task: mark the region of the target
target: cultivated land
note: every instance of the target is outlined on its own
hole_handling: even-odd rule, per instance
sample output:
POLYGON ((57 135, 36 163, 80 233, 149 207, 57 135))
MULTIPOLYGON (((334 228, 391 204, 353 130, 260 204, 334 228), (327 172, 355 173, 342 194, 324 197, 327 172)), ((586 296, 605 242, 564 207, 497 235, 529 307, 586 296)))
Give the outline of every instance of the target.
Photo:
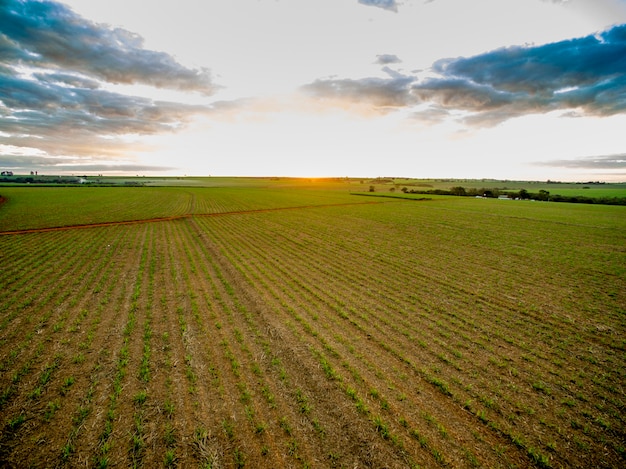
POLYGON ((626 355, 626 207, 444 197, 418 201, 353 196, 354 182, 224 181, 212 188, 193 184, 169 187, 0 188, 0 288, 0 466, 13 467, 494 467, 623 467, 626 463, 625 389, 626 355))

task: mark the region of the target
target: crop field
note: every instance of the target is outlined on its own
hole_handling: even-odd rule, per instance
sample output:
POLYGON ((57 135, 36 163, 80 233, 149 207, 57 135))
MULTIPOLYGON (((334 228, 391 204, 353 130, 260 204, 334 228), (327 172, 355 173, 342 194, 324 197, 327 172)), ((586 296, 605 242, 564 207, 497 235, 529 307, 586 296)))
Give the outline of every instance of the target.
POLYGON ((244 190, 233 187, 81 187, 62 188, 54 187, 0 187, 0 196, 11 199, 11 203, 3 205, 0 215, 0 231, 105 223, 163 218, 177 218, 198 214, 222 213, 232 211, 257 210, 348 202, 355 202, 346 192, 329 191, 324 185, 321 190, 291 191, 289 197, 285 197, 285 190, 275 187, 251 186, 244 190))
POLYGON ((341 183, 320 186, 252 187, 0 188, 5 200, 0 206, 0 466, 5 467, 404 468, 463 467, 516 468, 535 467, 617 468, 626 466, 626 207, 442 197, 426 201, 352 196, 341 183))

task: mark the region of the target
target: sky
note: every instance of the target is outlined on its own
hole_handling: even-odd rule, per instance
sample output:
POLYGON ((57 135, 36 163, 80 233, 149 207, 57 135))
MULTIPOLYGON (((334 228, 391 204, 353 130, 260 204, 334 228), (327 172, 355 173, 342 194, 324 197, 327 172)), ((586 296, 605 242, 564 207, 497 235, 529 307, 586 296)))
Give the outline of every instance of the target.
POLYGON ((63 1, 0 0, 0 169, 16 173, 133 175, 472 178, 626 182, 626 0, 178 0, 174 2, 150 2, 146 0, 71 0, 63 1))

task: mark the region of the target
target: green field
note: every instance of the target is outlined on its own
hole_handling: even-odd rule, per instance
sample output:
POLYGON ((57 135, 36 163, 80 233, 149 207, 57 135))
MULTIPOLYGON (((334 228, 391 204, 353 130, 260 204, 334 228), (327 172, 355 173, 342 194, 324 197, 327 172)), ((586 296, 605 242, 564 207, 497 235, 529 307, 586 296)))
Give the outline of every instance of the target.
POLYGON ((462 186, 469 189, 472 188, 498 189, 516 191, 524 189, 530 192, 539 192, 539 190, 544 190, 556 195, 575 195, 593 197, 626 197, 626 183, 573 183, 551 182, 527 181, 474 180, 442 179, 393 179, 394 185, 405 185, 410 188, 423 189, 441 189, 448 190, 452 187, 458 186, 462 186))
MULTIPOLYGON (((369 188, 371 181, 207 178, 138 187, 0 187, 0 329, 0 466, 13 467, 373 467, 592 467, 615 468, 626 465, 626 288, 626 207, 435 196, 419 200, 354 195, 369 188)), ((376 195, 389 194, 383 183, 376 185, 376 195)))
POLYGON ((322 183, 306 181, 222 178, 192 179, 182 187, 177 185, 181 180, 173 178, 153 181, 145 187, 96 187, 86 186, 64 187, 0 187, 0 195, 10 200, 0 210, 0 231, 146 219, 197 214, 281 207, 331 203, 354 202, 349 196, 349 184, 322 183))

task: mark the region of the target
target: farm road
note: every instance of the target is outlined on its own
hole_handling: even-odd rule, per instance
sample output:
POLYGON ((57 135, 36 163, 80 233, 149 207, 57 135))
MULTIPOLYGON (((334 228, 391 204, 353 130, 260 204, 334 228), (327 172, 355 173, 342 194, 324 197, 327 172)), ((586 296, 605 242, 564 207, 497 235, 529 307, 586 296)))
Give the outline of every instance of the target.
POLYGON ((160 222, 197 217, 210 217, 236 215, 258 213, 291 210, 297 210, 313 208, 320 208, 342 206, 382 204, 390 202, 369 201, 367 202, 339 203, 333 204, 308 205, 247 210, 194 214, 192 213, 165 217, 106 222, 83 224, 69 225, 50 227, 0 231, 0 235, 10 235, 48 232, 55 231, 62 231, 100 227, 123 225, 139 224, 160 222))

